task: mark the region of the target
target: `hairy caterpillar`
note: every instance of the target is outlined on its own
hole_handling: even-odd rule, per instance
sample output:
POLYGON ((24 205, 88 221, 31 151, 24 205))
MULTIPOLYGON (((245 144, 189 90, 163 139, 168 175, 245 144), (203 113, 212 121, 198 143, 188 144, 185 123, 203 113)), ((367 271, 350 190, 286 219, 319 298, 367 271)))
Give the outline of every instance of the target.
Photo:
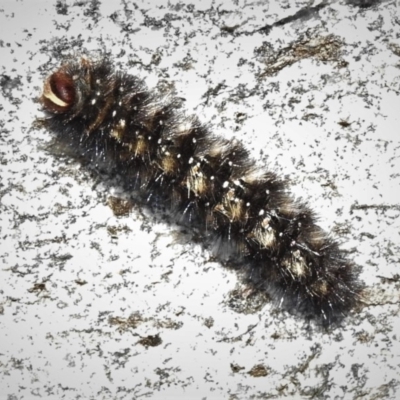
POLYGON ((112 63, 106 59, 95 61, 84 60, 65 63, 45 81, 41 102, 47 116, 40 122, 68 148, 71 154, 92 164, 103 164, 123 177, 125 187, 146 203, 162 202, 178 222, 185 222, 200 228, 205 239, 223 244, 220 249, 229 248, 230 259, 238 265, 245 282, 255 289, 266 291, 281 305, 308 318, 314 318, 326 324, 339 320, 358 302, 362 286, 358 279, 358 268, 345 257, 338 244, 316 224, 314 214, 304 203, 295 200, 287 194, 287 183, 274 173, 256 168, 247 151, 238 140, 230 141, 213 136, 194 116, 186 116, 177 110, 178 100, 168 95, 164 96, 148 91, 144 83, 137 77, 114 71, 112 63))

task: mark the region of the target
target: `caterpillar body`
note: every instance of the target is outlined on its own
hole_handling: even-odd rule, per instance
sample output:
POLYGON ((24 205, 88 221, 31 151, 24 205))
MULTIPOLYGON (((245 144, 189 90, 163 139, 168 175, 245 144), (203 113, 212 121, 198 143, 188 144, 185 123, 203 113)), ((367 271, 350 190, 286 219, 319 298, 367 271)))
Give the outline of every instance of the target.
POLYGON ((342 319, 357 303, 362 289, 358 276, 359 268, 347 259, 337 242, 328 235, 317 225, 314 213, 306 204, 291 197, 287 192, 287 183, 274 173, 256 167, 248 152, 238 140, 231 141, 214 136, 195 116, 187 116, 179 110, 179 101, 172 96, 150 92, 139 78, 115 70, 108 58, 94 61, 83 59, 65 63, 45 80, 43 93, 40 99, 45 115, 41 122, 72 155, 90 164, 103 164, 123 177, 125 187, 146 203, 161 202, 180 223, 188 223, 200 229, 206 241, 220 242, 220 257, 229 247, 230 260, 234 260, 245 282, 255 290, 265 291, 282 306, 307 318, 314 318, 326 325, 342 319))

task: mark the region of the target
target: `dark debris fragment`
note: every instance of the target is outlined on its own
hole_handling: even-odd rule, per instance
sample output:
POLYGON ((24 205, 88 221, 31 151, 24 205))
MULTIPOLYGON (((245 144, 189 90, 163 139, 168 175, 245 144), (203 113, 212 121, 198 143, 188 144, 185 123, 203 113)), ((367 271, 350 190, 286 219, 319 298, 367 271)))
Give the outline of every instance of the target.
POLYGON ((268 376, 271 371, 271 369, 267 367, 262 364, 260 364, 253 366, 253 367, 250 371, 246 372, 253 377, 263 377, 268 376))
POLYGON ((339 37, 333 35, 319 36, 309 31, 308 31, 297 40, 292 42, 290 45, 278 51, 270 53, 265 61, 268 66, 260 76, 260 78, 268 76, 273 76, 286 67, 290 66, 303 59, 313 58, 323 62, 335 62, 339 68, 347 66, 347 62, 341 58, 341 49, 343 44, 339 37))
POLYGON ((162 340, 158 334, 154 335, 149 335, 140 339, 137 343, 141 344, 142 345, 147 348, 150 347, 154 347, 158 346, 162 344, 162 340))
POLYGON ((107 201, 108 206, 110 207, 113 212, 115 216, 120 217, 129 215, 134 205, 132 201, 130 200, 118 198, 119 197, 110 196, 107 201))

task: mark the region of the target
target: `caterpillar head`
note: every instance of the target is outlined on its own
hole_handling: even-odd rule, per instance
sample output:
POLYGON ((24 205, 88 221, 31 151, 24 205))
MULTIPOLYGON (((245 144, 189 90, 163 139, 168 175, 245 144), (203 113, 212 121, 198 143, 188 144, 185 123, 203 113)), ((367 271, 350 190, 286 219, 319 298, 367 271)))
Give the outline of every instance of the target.
POLYGON ((75 82, 73 76, 64 70, 60 70, 49 76, 49 77, 45 82, 42 96, 40 100, 46 110, 53 113, 63 113, 68 111, 75 103, 77 95, 75 82))

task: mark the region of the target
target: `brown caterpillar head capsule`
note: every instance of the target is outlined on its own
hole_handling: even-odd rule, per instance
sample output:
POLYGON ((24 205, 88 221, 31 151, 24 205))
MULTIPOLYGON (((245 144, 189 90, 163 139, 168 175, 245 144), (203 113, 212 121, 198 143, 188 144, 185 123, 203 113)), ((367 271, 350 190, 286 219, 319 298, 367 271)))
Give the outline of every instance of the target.
POLYGON ((46 81, 44 85, 43 96, 42 94, 41 101, 44 107, 50 112, 61 113, 68 111, 74 104, 76 96, 75 84, 73 78, 68 74, 62 71, 59 71, 52 74, 46 81))

